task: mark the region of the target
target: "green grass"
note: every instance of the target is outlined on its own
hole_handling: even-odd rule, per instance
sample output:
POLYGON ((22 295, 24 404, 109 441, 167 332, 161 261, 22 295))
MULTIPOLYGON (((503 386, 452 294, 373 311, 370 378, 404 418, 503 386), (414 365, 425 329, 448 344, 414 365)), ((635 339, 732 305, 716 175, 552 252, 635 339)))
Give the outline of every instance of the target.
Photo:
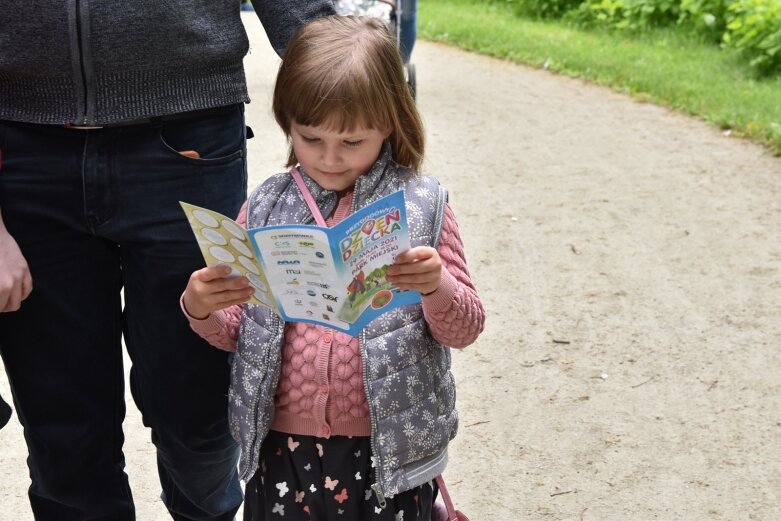
POLYGON ((693 115, 770 147, 776 154, 781 155, 781 77, 758 79, 735 51, 724 50, 673 30, 660 30, 641 35, 631 35, 579 29, 563 23, 523 19, 515 16, 508 4, 476 0, 423 0, 419 6, 419 33, 421 38, 453 44, 464 49, 538 67, 589 80, 633 95, 640 100, 651 101, 693 115))

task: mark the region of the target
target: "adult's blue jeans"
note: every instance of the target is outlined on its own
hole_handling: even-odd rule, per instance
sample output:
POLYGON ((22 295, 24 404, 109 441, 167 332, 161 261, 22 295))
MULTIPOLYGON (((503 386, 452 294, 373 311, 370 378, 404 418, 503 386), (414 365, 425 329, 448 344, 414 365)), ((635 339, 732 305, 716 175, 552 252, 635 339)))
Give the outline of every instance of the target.
POLYGON ((131 393, 156 446, 163 501, 174 520, 232 520, 243 498, 236 470, 238 449, 228 430, 229 355, 208 345, 190 330, 179 308, 179 298, 191 272, 203 266, 203 259, 178 201, 185 201, 235 216, 246 196, 246 131, 242 104, 188 118, 90 130, 0 121, 0 206, 5 224, 18 243, 30 267, 34 289, 19 311, 0 315, 0 349, 29 451, 30 502, 37 521, 135 520, 133 501, 124 468, 122 421, 125 415, 122 335, 132 364, 130 375, 131 393), (180 151, 196 150, 201 159, 180 155, 180 151))
POLYGON ((400 50, 403 62, 408 64, 416 41, 417 33, 417 8, 418 0, 401 0, 400 4, 401 8, 400 24, 399 28, 400 32, 400 50))

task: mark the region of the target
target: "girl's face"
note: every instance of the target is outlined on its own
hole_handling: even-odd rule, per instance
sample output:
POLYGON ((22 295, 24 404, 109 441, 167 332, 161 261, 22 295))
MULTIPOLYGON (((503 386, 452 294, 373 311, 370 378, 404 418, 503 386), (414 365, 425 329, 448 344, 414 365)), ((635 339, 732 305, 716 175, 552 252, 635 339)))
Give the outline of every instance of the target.
POLYGON ((322 187, 328 190, 343 191, 352 188, 358 178, 369 170, 379 156, 384 141, 391 133, 360 127, 343 133, 329 129, 327 126, 309 126, 299 125, 294 121, 291 125, 291 139, 295 156, 307 174, 311 177, 322 187))

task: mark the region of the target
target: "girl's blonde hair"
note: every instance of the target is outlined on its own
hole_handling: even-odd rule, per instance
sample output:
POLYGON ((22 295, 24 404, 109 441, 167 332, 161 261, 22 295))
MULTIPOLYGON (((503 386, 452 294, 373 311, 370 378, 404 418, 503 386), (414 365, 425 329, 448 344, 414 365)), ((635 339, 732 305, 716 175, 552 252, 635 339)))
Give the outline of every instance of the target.
MULTIPOLYGON (((373 18, 349 16, 330 16, 317 19, 298 30, 288 43, 277 77, 273 100, 273 111, 277 122, 289 140, 292 122, 307 126, 327 125, 334 131, 347 132, 359 127, 391 132, 389 138, 394 161, 415 171, 419 170, 424 153, 424 132, 421 119, 404 77, 403 67, 396 41, 382 21, 373 18)), ((298 163, 291 145, 287 167, 293 166, 298 163)))

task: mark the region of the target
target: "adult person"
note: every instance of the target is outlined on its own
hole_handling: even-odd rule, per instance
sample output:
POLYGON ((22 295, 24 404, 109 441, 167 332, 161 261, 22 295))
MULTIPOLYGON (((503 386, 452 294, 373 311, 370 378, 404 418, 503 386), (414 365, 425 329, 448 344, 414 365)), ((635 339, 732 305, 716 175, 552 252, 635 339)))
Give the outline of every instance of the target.
MULTIPOLYGON (((236 468, 238 448, 230 436, 227 418, 228 354, 211 348, 193 332, 177 306, 190 273, 202 265, 202 258, 178 202, 183 200, 235 216, 246 196, 246 138, 243 105, 248 99, 242 61, 249 43, 240 18, 240 0, 184 1, 137 0, 130 4, 116 0, 5 0, 0 29, 0 312, 0 348, 27 443, 31 481, 28 498, 37 521, 101 520, 123 521, 135 519, 133 501, 124 467, 122 422, 125 414, 121 341, 123 335, 132 364, 130 390, 155 443, 163 500, 174 520, 232 520, 242 500, 236 468)), ((289 0, 258 3, 255 9, 275 50, 281 53, 290 35, 303 23, 334 11, 329 0, 289 0)))
POLYGON ((416 41, 417 33, 417 14, 418 0, 400 0, 401 11, 399 31, 400 31, 400 50, 404 64, 409 64, 412 52, 416 41))
POLYGON ((8 422, 12 414, 12 411, 9 405, 3 400, 2 396, 0 396, 0 429, 2 429, 8 422))

